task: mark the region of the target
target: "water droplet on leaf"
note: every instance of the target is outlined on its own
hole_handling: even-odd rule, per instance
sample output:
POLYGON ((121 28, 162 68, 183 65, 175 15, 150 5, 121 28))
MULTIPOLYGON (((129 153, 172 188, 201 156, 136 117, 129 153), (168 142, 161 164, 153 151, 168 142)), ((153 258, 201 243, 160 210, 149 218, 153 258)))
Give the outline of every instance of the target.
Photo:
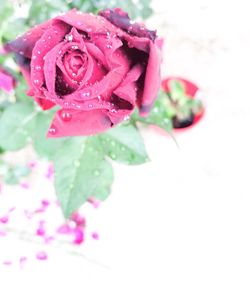
POLYGON ((94 173, 95 176, 99 176, 100 175, 100 171, 99 170, 95 170, 94 173))

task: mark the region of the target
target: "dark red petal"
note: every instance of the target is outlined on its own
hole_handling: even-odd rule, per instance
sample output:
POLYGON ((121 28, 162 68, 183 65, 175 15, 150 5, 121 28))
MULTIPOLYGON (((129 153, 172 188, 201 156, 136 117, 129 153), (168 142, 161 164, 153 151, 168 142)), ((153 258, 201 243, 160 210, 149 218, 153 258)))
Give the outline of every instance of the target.
POLYGON ((64 37, 68 30, 68 26, 62 23, 58 22, 57 23, 47 29, 45 33, 42 36, 36 43, 32 53, 31 68, 31 82, 33 87, 39 91, 42 86, 44 82, 44 72, 43 74, 44 59, 45 55, 59 43, 64 37))
POLYGON ((135 22, 131 21, 131 20, 126 12, 119 8, 114 8, 116 9, 109 9, 103 10, 99 12, 99 15, 105 18, 113 24, 119 28, 120 28, 130 34, 140 37, 145 37, 153 41, 156 39, 156 31, 147 30, 145 26, 135 22))
POLYGON ((51 24, 51 20, 36 26, 23 35, 14 40, 7 43, 4 47, 5 48, 7 52, 14 52, 29 58, 31 58, 32 54, 32 51, 36 43, 41 37, 50 25, 51 24))
POLYGON ((116 32, 116 28, 108 21, 105 18, 91 14, 87 13, 83 13, 74 9, 63 15, 61 15, 55 18, 58 20, 62 21, 79 30, 86 32, 91 35, 96 33, 100 34, 103 33, 108 30, 116 32))
POLYGON ((147 115, 151 109, 156 98, 160 87, 160 69, 161 57, 160 52, 157 46, 150 41, 149 47, 150 49, 148 62, 145 76, 143 92, 139 107, 140 113, 143 116, 147 115))
POLYGON ((65 110, 59 110, 56 114, 46 137, 52 138, 70 136, 82 136, 93 135, 98 133, 103 132, 111 127, 112 123, 107 115, 107 112, 104 110, 80 111, 72 110, 67 110, 68 115, 66 117, 68 117, 66 120, 65 117, 65 110))

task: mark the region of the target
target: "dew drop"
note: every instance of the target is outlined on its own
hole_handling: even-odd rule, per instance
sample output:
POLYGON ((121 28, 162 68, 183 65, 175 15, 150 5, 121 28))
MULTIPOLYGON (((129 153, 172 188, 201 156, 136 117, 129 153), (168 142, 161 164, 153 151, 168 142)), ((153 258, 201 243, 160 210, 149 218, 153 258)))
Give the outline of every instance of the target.
POLYGON ((116 159, 116 155, 114 153, 110 153, 110 157, 115 160, 116 159))
POLYGON ((37 79, 36 78, 33 82, 35 83, 33 84, 39 84, 39 80, 37 79))
POLYGON ((38 65, 36 66, 35 67, 36 70, 41 70, 41 66, 38 65))
POLYGON ((110 110, 111 113, 117 113, 117 110, 113 108, 113 109, 110 110))
POLYGON ((73 35, 66 35, 65 38, 66 41, 71 42, 73 41, 73 35))
POLYGON ((66 122, 70 121, 72 118, 72 114, 68 112, 64 111, 63 110, 60 114, 60 115, 63 121, 64 120, 66 122))
POLYGON ((114 146, 116 145, 115 141, 111 141, 110 145, 111 143, 111 146, 115 147, 114 146))
POLYGON ((36 52, 40 55, 42 53, 39 51, 36 52))
POLYGON ((57 132, 57 130, 55 126, 53 125, 52 125, 49 130, 49 132, 51 135, 55 135, 57 132))
POLYGON ((83 97, 89 97, 90 96, 90 92, 88 91, 89 92, 85 92, 80 95, 83 97))
POLYGON ((99 176, 100 175, 100 171, 99 170, 95 170, 94 173, 95 176, 99 176))
POLYGON ((88 108, 93 108, 93 106, 94 105, 90 104, 89 103, 88 108))
POLYGON ((106 48, 111 49, 112 49, 112 45, 108 44, 107 43, 106 48))
POLYGON ((98 95, 97 98, 99 102, 101 99, 101 95, 98 95))
POLYGON ((35 54, 34 56, 33 54, 32 59, 36 59, 37 58, 35 54))
POLYGON ((80 165, 80 160, 79 162, 78 160, 74 162, 75 167, 79 167, 80 165))
POLYGON ((48 39, 51 39, 51 36, 48 36, 48 39))
POLYGON ((21 55, 24 55, 24 52, 23 51, 19 51, 20 56, 21 55))
POLYGON ((73 46, 70 47, 75 50, 79 48, 77 45, 73 45, 73 46))

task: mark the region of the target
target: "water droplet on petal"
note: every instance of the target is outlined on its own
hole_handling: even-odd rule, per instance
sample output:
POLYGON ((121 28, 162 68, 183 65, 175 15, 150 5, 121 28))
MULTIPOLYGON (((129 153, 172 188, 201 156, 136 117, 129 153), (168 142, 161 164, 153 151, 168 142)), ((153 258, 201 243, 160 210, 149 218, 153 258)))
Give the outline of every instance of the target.
POLYGON ((93 108, 93 106, 94 105, 90 104, 89 103, 88 108, 93 108))
POLYGON ((21 55, 24 55, 24 52, 23 51, 19 51, 20 56, 21 55))
POLYGON ((36 70, 41 70, 41 66, 38 65, 36 66, 35 67, 36 70))
POLYGON ((39 51, 36 52, 39 54, 41 54, 41 52, 39 51))
POLYGON ((90 91, 88 91, 83 93, 80 95, 83 97, 89 97, 90 95, 90 91))
POLYGON ((39 84, 39 80, 37 79, 35 79, 34 82, 34 84, 39 84))
POLYGON ((70 112, 62 111, 61 111, 60 115, 62 119, 63 120, 67 122, 71 120, 72 118, 72 114, 70 112))
POLYGON ((34 54, 32 57, 32 59, 36 59, 37 58, 34 54))
POLYGON ((105 46, 109 49, 112 49, 112 45, 108 44, 105 46))
POLYGON ((49 132, 51 135, 55 135, 57 132, 57 130, 55 126, 53 125, 52 125, 49 130, 49 132))
POLYGON ((65 38, 66 41, 71 42, 73 41, 73 35, 66 35, 65 38))
POLYGON ((117 113, 117 110, 113 108, 113 109, 110 110, 111 113, 117 113))

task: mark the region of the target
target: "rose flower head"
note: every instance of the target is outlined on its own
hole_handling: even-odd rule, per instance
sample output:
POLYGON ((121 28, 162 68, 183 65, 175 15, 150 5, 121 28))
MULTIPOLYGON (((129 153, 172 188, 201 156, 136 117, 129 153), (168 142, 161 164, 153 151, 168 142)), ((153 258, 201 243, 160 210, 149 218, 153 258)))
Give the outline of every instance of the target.
POLYGON ((127 13, 118 8, 103 10, 97 15, 80 12, 74 9, 65 14, 60 15, 48 21, 33 28, 22 36, 6 44, 6 50, 16 53, 16 59, 29 86, 28 95, 32 96, 41 107, 45 110, 49 109, 56 105, 60 108, 56 113, 48 133, 48 137, 78 136, 93 135, 104 131, 127 119, 137 106, 141 115, 147 115, 152 107, 160 85, 160 50, 157 44, 156 32, 148 30, 144 25, 131 21, 127 13))

